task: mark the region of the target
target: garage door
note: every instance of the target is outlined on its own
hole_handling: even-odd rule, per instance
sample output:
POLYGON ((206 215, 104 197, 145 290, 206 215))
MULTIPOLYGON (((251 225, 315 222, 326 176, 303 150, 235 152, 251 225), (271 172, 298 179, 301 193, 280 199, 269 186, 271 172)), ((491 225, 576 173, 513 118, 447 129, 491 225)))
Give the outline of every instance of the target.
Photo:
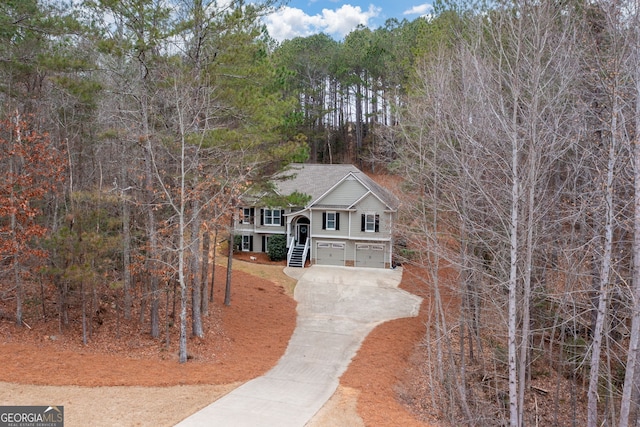
POLYGON ((356 267, 385 268, 385 246, 380 244, 356 244, 356 267))
POLYGON ((317 242, 317 264, 322 265, 331 265, 344 266, 345 247, 344 243, 317 242))

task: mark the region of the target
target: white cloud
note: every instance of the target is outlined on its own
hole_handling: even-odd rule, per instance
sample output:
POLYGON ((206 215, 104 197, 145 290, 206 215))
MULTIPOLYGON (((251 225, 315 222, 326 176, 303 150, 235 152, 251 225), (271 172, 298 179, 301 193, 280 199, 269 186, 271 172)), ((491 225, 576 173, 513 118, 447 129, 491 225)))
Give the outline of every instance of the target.
POLYGON ((288 7, 283 7, 274 13, 265 17, 265 21, 269 34, 275 39, 279 41, 292 38, 299 36, 306 36, 313 33, 320 22, 321 17, 317 16, 313 17, 306 14, 300 9, 288 7))
POLYGON ((359 25, 367 26, 370 20, 380 15, 380 9, 370 4, 368 11, 363 11, 360 7, 346 4, 335 10, 323 9, 321 14, 308 15, 302 10, 285 6, 264 19, 270 35, 275 39, 279 41, 300 36, 304 37, 313 34, 323 32, 341 39, 359 25))
POLYGON ((433 6, 430 4, 426 3, 419 5, 415 6, 410 9, 403 12, 404 15, 418 15, 423 16, 425 15, 433 12, 433 6))
POLYGON ((326 31, 330 34, 335 34, 343 37, 359 25, 367 26, 370 19, 379 15, 380 9, 370 4, 368 11, 364 12, 362 10, 359 6, 353 6, 346 4, 334 11, 334 10, 323 9, 322 13, 326 27, 326 31))

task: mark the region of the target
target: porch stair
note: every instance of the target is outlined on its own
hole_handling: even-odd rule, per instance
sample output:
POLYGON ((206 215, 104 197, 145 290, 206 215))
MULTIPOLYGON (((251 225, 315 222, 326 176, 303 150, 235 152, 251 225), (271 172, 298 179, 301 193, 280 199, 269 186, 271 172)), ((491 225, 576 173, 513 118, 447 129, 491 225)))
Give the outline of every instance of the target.
POLYGON ((292 267, 298 267, 303 268, 304 266, 305 257, 306 253, 305 249, 305 245, 295 245, 292 250, 289 260, 288 265, 292 267))

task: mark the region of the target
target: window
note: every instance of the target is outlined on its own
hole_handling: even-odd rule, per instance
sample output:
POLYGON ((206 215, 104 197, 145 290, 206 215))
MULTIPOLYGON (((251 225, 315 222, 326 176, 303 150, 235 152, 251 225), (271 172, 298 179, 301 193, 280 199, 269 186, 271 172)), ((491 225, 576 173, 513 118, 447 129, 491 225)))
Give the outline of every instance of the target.
POLYGON ((274 209, 264 209, 262 219, 262 225, 275 226, 280 226, 282 223, 281 218, 282 220, 282 211, 274 209))
POLYGON ((340 217, 339 213, 335 212, 323 212, 322 229, 325 230, 339 230, 340 226, 340 217))
POLYGON ((362 214, 361 223, 361 231, 366 232, 379 232, 379 215, 374 213, 369 213, 365 214, 362 214))
POLYGON ((242 238, 242 251, 251 251, 253 250, 252 239, 253 241, 252 236, 248 235, 243 235, 242 238))
POLYGON ((370 251, 368 250, 375 251, 384 251, 384 245, 374 244, 356 244, 356 249, 359 251, 370 251))
POLYGON ((328 230, 335 230, 335 221, 336 213, 334 212, 327 212, 326 215, 325 228, 328 230))
POLYGON ((322 242, 318 242, 317 244, 317 248, 322 249, 344 249, 346 244, 342 243, 336 243, 322 242))
POLYGON ((370 232, 376 231, 375 230, 375 215, 373 214, 366 214, 365 219, 365 231, 370 232))
POLYGON ((254 208, 243 208, 243 211, 242 224, 253 224, 254 220, 254 208))

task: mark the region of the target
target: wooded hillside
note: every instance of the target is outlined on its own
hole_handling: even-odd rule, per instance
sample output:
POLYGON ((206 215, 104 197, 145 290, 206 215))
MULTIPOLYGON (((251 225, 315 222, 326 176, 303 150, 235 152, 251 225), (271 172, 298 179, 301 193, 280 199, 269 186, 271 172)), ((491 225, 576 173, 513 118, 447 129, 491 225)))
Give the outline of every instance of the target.
MULTIPOLYGON (((279 4, 234 2, 224 7, 209 1, 93 0, 71 8, 62 2, 11 0, 0 3, 0 257, 0 316, 22 325, 45 315, 59 321, 63 332, 72 316, 82 316, 83 340, 90 341, 95 312, 105 294, 116 299, 108 308, 147 323, 150 336, 160 338, 163 297, 180 303, 181 362, 187 361, 186 335, 202 336, 211 291, 209 249, 227 237, 238 194, 292 162, 352 163, 369 172, 395 174, 403 205, 397 227, 396 261, 420 267, 435 305, 427 340, 431 358, 430 397, 451 424, 524 426, 539 423, 536 395, 554 395, 555 411, 585 412, 587 425, 640 425, 640 17, 638 1, 495 2, 486 7, 472 2, 437 2, 434 16, 409 22, 390 21, 380 29, 358 28, 340 42, 322 34, 275 43, 259 19, 279 4), (452 293, 460 300, 459 311, 442 310, 441 292, 452 293), (453 267, 458 276, 444 283, 436 274, 444 266, 453 267), (556 389, 531 386, 543 375, 555 378, 556 389), (568 401, 560 390, 571 389, 568 401)), ((552 416, 544 422, 563 424, 552 416)))

